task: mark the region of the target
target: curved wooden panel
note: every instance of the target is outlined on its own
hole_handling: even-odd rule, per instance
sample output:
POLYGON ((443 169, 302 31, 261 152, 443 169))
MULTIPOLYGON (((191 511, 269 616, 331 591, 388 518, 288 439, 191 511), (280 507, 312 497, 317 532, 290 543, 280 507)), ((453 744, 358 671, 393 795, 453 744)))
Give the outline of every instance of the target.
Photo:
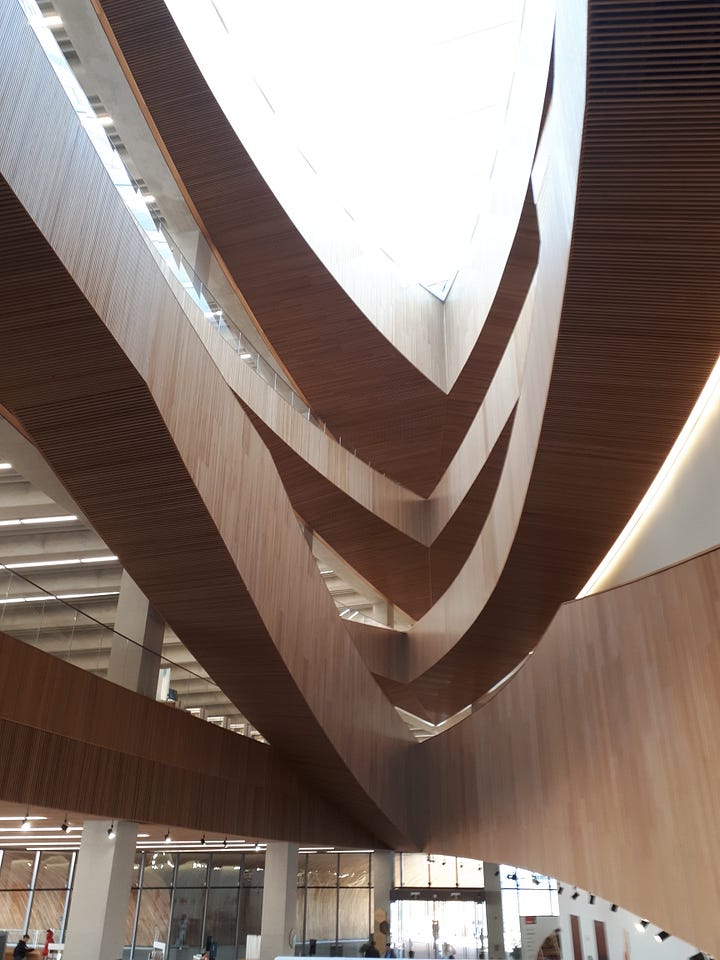
POLYGON ((389 662, 384 687, 395 703, 425 705, 425 715, 439 720, 472 702, 521 661, 545 630, 561 600, 575 595, 616 537, 665 458, 720 352, 717 305, 720 300, 720 229, 709 199, 718 195, 718 180, 704 160, 715 148, 714 118, 720 92, 705 80, 703 29, 719 24, 720 11, 704 7, 687 15, 697 29, 676 38, 673 17, 656 16, 656 4, 610 4, 592 3, 588 55, 588 97, 571 255, 561 315, 558 291, 563 284, 562 260, 569 242, 569 172, 574 166, 570 146, 582 120, 582 61, 577 38, 585 33, 572 4, 560 4, 556 42, 556 82, 540 152, 543 186, 538 202, 541 242, 536 309, 523 386, 503 476, 484 531, 463 570, 439 602, 409 633, 407 670, 398 675, 389 662), (645 76, 648 50, 667 50, 654 56, 652 72, 645 76), (676 87, 677 71, 686 71, 688 79, 680 94, 676 87), (625 53, 619 60, 608 53, 621 41, 625 53), (554 359, 549 355, 558 330, 554 359))
POLYGON ((481 531, 496 491, 512 428, 512 415, 462 502, 437 538, 427 547, 404 535, 350 498, 311 467, 266 427, 246 406, 247 413, 269 450, 294 508, 309 528, 315 531, 351 566, 389 600, 415 619, 422 617, 447 589, 465 562, 481 531))
POLYGON ((451 730, 419 746, 414 799, 422 808, 424 848, 524 865, 593 892, 715 955, 720 948, 716 910, 720 889, 717 867, 720 845, 716 799, 720 791, 720 702, 717 697, 720 669, 720 549, 643 579, 563 606, 527 664, 493 700, 451 730), (689 868, 678 875, 678 855, 689 868))
MULTIPOLYGON (((503 231, 488 239, 478 274, 485 304, 481 311, 475 295, 472 316, 452 323, 474 332, 472 342, 453 350, 453 366, 459 365, 450 402, 446 395, 444 361, 436 375, 423 375, 394 344, 389 330, 380 331, 357 307, 303 239, 262 178, 219 107, 162 0, 132 3, 107 0, 95 4, 140 94, 165 151, 206 232, 250 306, 260 326, 315 411, 346 444, 379 469, 422 496, 427 496, 440 479, 477 410, 526 294, 538 253, 531 199, 521 202, 527 180, 517 176, 510 192, 523 192, 492 219, 503 231)), ((437 320, 427 329, 415 302, 405 316, 398 302, 393 323, 405 338, 416 329, 419 354, 428 358, 428 367, 446 356, 441 304, 437 303, 437 320)), ((525 179, 530 166, 542 104, 541 98, 534 113, 524 106, 521 138, 515 140, 515 160, 526 151, 525 179)), ((546 26, 534 36, 539 52, 531 74, 546 77, 550 34, 547 14, 532 14, 546 26), (539 40, 548 33, 547 50, 539 40)), ((399 285, 393 295, 402 298, 399 285)))
POLYGON ((252 837, 368 845, 374 838, 301 782, 274 748, 221 729, 125 689, 0 633, 0 659, 13 667, 0 674, 0 780, 3 798, 22 804, 44 805, 91 814, 237 835, 248 834, 252 837))
POLYGON ((0 9, 3 100, 0 170, 10 178, 32 217, 3 180, 0 184, 3 229, 0 240, 4 290, 0 343, 5 368, 0 401, 17 416, 71 494, 159 612, 256 727, 324 792, 388 844, 408 844, 408 816, 392 785, 405 766, 410 735, 365 668, 323 584, 270 457, 181 310, 184 293, 178 282, 166 277, 98 159, 17 6, 0 9), (47 165, 41 144, 54 144, 54 164, 47 165), (367 724, 368 735, 360 746, 354 736, 367 724))

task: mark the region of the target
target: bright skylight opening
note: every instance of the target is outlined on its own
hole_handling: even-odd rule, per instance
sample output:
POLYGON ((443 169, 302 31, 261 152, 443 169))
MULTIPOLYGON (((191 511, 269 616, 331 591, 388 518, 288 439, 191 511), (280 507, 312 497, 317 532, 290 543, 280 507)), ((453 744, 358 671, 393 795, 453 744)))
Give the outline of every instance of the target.
MULTIPOLYGON (((355 5, 324 0, 265 0, 261 3, 239 3, 235 0, 208 0, 208 17, 219 17, 236 45, 238 64, 253 77, 283 130, 288 149, 300 151, 339 205, 357 223, 366 245, 383 250, 399 267, 403 275, 439 292, 467 260, 471 241, 481 211, 502 130, 516 62, 524 0, 378 0, 355 5)), ((167 0, 172 12, 190 0, 167 0)))

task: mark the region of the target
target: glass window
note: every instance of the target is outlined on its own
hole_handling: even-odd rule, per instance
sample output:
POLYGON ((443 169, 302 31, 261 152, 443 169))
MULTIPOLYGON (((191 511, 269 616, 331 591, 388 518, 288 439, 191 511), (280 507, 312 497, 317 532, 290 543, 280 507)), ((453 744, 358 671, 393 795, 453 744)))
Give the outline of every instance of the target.
POLYGON ((175 855, 171 853, 160 852, 148 853, 145 854, 145 863, 143 879, 143 887, 162 887, 169 888, 172 886, 174 871, 175 855))
POLYGON ((237 887, 212 889, 208 892, 206 919, 206 935, 211 935, 218 945, 218 959, 227 956, 235 960, 235 942, 239 893, 237 887))
POLYGON ((243 887, 240 892, 239 925, 238 947, 244 957, 244 949, 248 935, 260 935, 263 893, 263 889, 259 887, 243 887))
POLYGON ((201 887, 206 886, 209 861, 209 854, 204 855, 196 853, 179 854, 178 861, 178 868, 176 882, 176 887, 201 887))
POLYGON ((455 887, 456 879, 459 881, 463 879, 459 867, 459 863, 454 856, 450 856, 434 855, 433 861, 430 865, 430 873, 433 886, 446 887, 455 887))
POLYGON ((22 929, 24 926, 29 894, 29 891, 0 891, 0 929, 22 929))
POLYGON ((297 891, 296 910, 296 920, 295 925, 296 937, 298 941, 302 941, 303 937, 303 932, 305 920, 304 916, 305 908, 305 890, 303 887, 299 887, 297 891))
POLYGON ((369 887, 370 881, 370 854, 341 854, 339 866, 339 883, 341 887, 369 887))
POLYGON ((305 887, 306 871, 308 855, 304 853, 300 853, 298 859, 297 882, 298 888, 305 887))
POLYGON ((169 943, 177 949, 192 948, 194 952, 198 952, 201 945, 204 905, 205 907, 205 888, 185 888, 177 887, 175 893, 169 943))
POLYGON ((427 856, 424 854, 406 854, 402 854, 403 885, 411 887, 426 887, 428 882, 428 871, 427 856))
POLYGON ((73 854, 69 852, 46 851, 41 853, 39 866, 35 885, 37 889, 67 889, 71 863, 73 854))
POLYGON ((335 941, 336 931, 337 892, 335 888, 308 888, 307 895, 306 940, 314 939, 320 941, 335 941))
POLYGON ((28 889, 31 884, 35 854, 29 854, 25 852, 4 850, 0 867, 0 890, 15 890, 28 889))
POLYGON ((168 936, 170 913, 170 891, 166 889, 142 889, 141 896, 136 941, 136 947, 151 947, 155 940, 167 942, 168 936))
POLYGON ((263 887, 264 881, 265 853, 258 853, 250 852, 244 854, 243 875, 243 886, 250 887, 263 887))
POLYGON ((339 893, 338 938, 342 940, 361 940, 367 938, 369 932, 372 928, 372 923, 370 915, 370 888, 361 889, 341 889, 339 893))
POLYGON ((59 932, 64 926, 64 914, 66 895, 66 890, 36 890, 33 897, 29 925, 30 929, 46 930, 51 929, 59 932))
POLYGON ((337 883, 338 854, 310 854, 308 857, 308 870, 307 883, 308 887, 335 887, 337 883))
POLYGON ((235 853, 213 853, 212 857, 210 875, 210 887, 239 887, 242 871, 243 855, 240 851, 235 853))

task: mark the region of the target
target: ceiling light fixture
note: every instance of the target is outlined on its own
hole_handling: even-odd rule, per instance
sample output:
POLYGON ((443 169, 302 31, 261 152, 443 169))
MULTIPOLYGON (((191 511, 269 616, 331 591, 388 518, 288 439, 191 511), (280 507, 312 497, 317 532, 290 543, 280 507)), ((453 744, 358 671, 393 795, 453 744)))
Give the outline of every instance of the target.
POLYGON ((60 827, 60 828, 63 833, 67 833, 67 832, 69 828, 69 824, 67 819, 67 815, 66 815, 64 820, 60 827))
POLYGON ((0 462, 0 470, 8 470, 12 469, 12 464, 8 462, 0 462))
POLYGON ((204 832, 200 840, 200 844, 204 846, 206 842, 206 836, 204 832))
POLYGON ((588 901, 591 906, 595 903, 595 895, 589 893, 588 897, 588 901))
POLYGON ((661 943, 670 937, 669 933, 665 931, 661 931, 656 933, 654 937, 656 941, 661 943))
POLYGON ((561 885, 559 885, 557 889, 557 891, 558 895, 562 895, 564 890, 564 887, 561 885))
POLYGON ((63 23, 61 16, 57 14, 50 14, 42 18, 44 25, 52 29, 60 27, 64 24, 63 23))
POLYGON ((21 823, 20 830, 26 832, 32 830, 32 824, 29 818, 29 810, 21 823))
POLYGON ((113 125, 114 122, 111 116, 105 115, 98 117, 100 123, 104 128, 108 128, 113 125))
POLYGON ((641 919, 635 922, 635 927, 638 932, 644 933, 646 929, 649 925, 649 920, 641 919))
POLYGON ((223 841, 223 848, 226 848, 228 843, 227 837, 225 837, 223 841))
POLYGON ((610 907, 611 912, 617 912, 618 910, 618 905, 613 903, 610 907))
POLYGON ((166 834, 164 838, 164 842, 166 843, 170 843, 172 841, 171 834, 169 829, 168 827, 166 834))
POLYGON ((580 895, 577 889, 576 889, 572 895, 571 899, 572 898, 574 900, 578 899, 580 895))
POLYGON ((113 821, 107 832, 108 839, 113 841, 116 837, 116 833, 114 825, 114 821, 113 821))

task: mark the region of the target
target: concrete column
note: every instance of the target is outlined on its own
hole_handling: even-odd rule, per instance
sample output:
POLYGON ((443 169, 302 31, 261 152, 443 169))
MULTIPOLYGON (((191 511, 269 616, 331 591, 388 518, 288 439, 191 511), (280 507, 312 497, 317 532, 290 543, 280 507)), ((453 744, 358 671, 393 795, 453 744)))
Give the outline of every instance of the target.
POLYGON ((484 862, 484 879, 486 895, 487 941, 488 946, 487 955, 491 960, 504 960, 505 956, 503 915, 501 891, 501 883, 500 868, 498 864, 489 862, 484 862))
POLYGON ((393 886, 394 870, 394 851, 376 850, 372 858, 374 901, 374 914, 373 935, 377 949, 382 957, 392 938, 392 931, 390 931, 390 893, 393 886))
POLYGON ((290 937, 296 921, 298 845, 280 842, 272 842, 267 845, 265 868, 261 928, 260 960, 271 960, 278 956, 288 956, 294 952, 290 944, 290 937))
POLYGON ((107 837, 110 821, 85 821, 76 869, 66 937, 66 954, 74 960, 117 960, 122 957, 125 936, 125 926, 132 880, 137 831, 136 824, 124 821, 115 823, 116 836, 113 841, 107 837))
POLYGON ((115 625, 116 632, 137 642, 131 644, 120 636, 113 637, 107 678, 111 681, 151 698, 155 699, 164 631, 164 622, 151 607, 147 598, 124 570, 121 581, 115 625))

